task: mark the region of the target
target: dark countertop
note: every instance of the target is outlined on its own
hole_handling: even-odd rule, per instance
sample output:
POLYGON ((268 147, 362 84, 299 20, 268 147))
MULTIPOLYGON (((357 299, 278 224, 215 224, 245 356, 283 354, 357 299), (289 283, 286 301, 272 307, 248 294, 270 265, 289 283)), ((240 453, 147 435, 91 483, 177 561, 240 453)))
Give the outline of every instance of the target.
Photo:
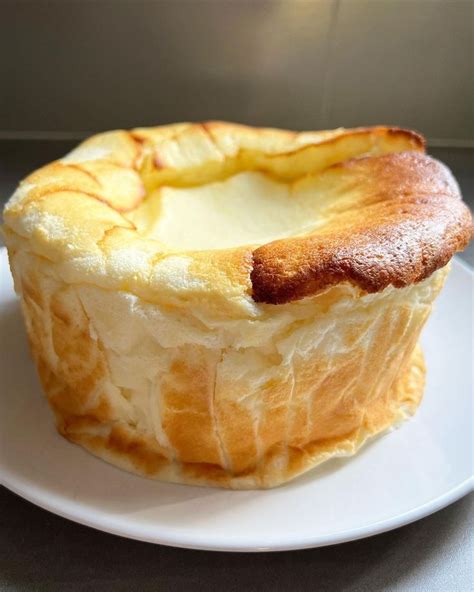
MULTIPOLYGON (((228 592, 244 590, 277 591, 295 590, 350 591, 464 592, 472 589, 473 576, 472 547, 473 518, 472 495, 433 515, 405 527, 364 540, 318 549, 270 554, 216 553, 169 548, 120 538, 73 523, 34 506, 5 489, 0 487, 0 592, 18 590, 119 591, 134 589, 141 591, 224 590, 228 592)), ((0 205, 11 194, 19 179, 38 166, 63 155, 75 145, 75 141, 21 140, 2 140, 0 144, 0 205)), ((474 208, 474 173, 472 149, 433 148, 428 151, 451 167, 460 184, 466 201, 474 208)), ((460 255, 474 267, 474 249, 460 255)))
POLYGON ((432 516, 394 531, 363 540, 325 548, 279 553, 220 553, 177 549, 124 539, 75 524, 36 507, 4 489, 0 489, 0 591, 20 590, 49 591, 54 590, 116 592, 130 590, 159 592, 193 590, 240 592, 257 590, 263 592, 310 591, 327 592, 378 592, 384 590, 414 592, 462 592, 471 590, 472 568, 473 496, 469 496, 432 516))

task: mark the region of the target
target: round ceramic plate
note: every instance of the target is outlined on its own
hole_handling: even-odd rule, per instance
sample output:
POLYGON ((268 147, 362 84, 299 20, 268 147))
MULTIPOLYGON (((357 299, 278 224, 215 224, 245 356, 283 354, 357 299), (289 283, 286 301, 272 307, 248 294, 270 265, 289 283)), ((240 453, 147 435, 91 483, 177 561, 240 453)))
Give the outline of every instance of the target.
POLYGON ((428 366, 428 381, 424 400, 416 416, 396 430, 369 443, 355 457, 330 461, 287 485, 269 491, 229 491, 162 483, 134 476, 111 466, 64 440, 55 432, 51 415, 41 391, 28 350, 18 303, 13 291, 5 249, 0 249, 0 478, 6 487, 41 507, 80 523, 123 536, 161 544, 202 549, 236 551, 284 550, 327 545, 370 536, 417 520, 457 500, 472 488, 471 428, 472 416, 472 301, 473 273, 457 260, 422 338, 428 366))

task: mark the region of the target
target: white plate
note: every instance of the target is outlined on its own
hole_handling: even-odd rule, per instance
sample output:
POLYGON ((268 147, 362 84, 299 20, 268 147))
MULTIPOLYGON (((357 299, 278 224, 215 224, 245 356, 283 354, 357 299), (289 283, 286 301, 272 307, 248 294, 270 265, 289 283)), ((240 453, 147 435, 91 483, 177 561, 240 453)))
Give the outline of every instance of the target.
POLYGON ((0 251, 0 470, 1 482, 8 488, 32 502, 59 515, 101 530, 144 541, 191 548, 236 551, 284 550, 326 545, 362 538, 395 528, 421 518, 457 500, 472 488, 471 430, 472 426, 472 272, 457 261, 422 337, 429 369, 425 398, 417 415, 399 429, 370 443, 356 456, 347 460, 333 460, 289 484, 271 491, 227 491, 162 483, 137 477, 110 466, 64 440, 55 432, 50 412, 42 395, 28 351, 22 322, 8 271, 5 249, 0 251))

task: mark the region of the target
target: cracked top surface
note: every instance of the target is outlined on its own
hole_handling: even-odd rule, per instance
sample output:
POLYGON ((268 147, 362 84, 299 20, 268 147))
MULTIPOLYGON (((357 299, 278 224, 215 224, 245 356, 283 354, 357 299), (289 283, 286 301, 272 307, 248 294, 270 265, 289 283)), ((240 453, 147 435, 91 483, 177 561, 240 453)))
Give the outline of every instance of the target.
POLYGON ((407 130, 381 127, 301 133, 249 127, 220 122, 184 124, 102 133, 86 140, 65 157, 34 172, 23 181, 4 209, 6 239, 26 241, 33 252, 52 261, 66 280, 133 292, 146 300, 180 307, 204 302, 224 314, 250 311, 257 302, 275 304, 291 302, 317 293, 333 285, 348 282, 366 292, 378 292, 390 285, 401 287, 423 280, 466 246, 472 235, 471 213, 462 202, 456 181, 444 165, 424 154, 424 142, 418 134, 407 130))

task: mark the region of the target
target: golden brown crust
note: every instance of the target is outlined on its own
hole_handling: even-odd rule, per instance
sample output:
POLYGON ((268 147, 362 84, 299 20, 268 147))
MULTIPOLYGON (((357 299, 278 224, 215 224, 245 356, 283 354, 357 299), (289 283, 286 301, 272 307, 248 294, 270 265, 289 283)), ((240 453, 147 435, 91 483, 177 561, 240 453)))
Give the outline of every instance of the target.
POLYGON ((350 282, 369 292, 384 290, 387 285, 404 286, 424 278, 443 265, 469 242, 472 226, 470 213, 460 200, 459 189, 446 167, 424 155, 424 139, 414 132, 397 128, 378 127, 318 132, 299 132, 255 128, 222 122, 209 122, 201 124, 182 124, 107 133, 91 137, 63 159, 42 168, 28 177, 4 210, 7 230, 29 239, 36 253, 58 262, 67 259, 74 274, 82 275, 85 260, 90 282, 107 273, 107 282, 116 289, 125 285, 143 297, 154 299, 166 294, 172 278, 181 271, 155 272, 163 260, 174 254, 157 241, 143 237, 125 213, 135 210, 150 189, 163 185, 198 185, 225 178, 242 171, 260 171, 289 184, 308 177, 313 177, 316 190, 338 198, 325 220, 309 233, 256 246, 250 245, 236 249, 178 253, 186 258, 193 277, 202 282, 201 294, 194 288, 185 298, 212 298, 220 308, 232 299, 253 297, 254 301, 275 304, 298 300, 340 282, 350 282), (129 261, 138 253, 146 254, 147 266, 138 276, 132 265, 126 273, 122 264, 119 278, 111 261, 126 248, 129 261))
POLYGON ((339 213, 337 223, 313 235, 276 241, 256 249, 253 254, 252 286, 254 299, 258 302, 277 304, 293 301, 310 295, 338 283, 347 281, 370 293, 381 291, 389 285, 399 288, 421 281, 446 264, 456 252, 462 250, 471 239, 472 223, 470 212, 462 202, 457 183, 444 165, 426 156, 411 152, 355 159, 334 166, 328 173, 347 175, 351 183, 357 182, 360 193, 350 211, 339 213))

